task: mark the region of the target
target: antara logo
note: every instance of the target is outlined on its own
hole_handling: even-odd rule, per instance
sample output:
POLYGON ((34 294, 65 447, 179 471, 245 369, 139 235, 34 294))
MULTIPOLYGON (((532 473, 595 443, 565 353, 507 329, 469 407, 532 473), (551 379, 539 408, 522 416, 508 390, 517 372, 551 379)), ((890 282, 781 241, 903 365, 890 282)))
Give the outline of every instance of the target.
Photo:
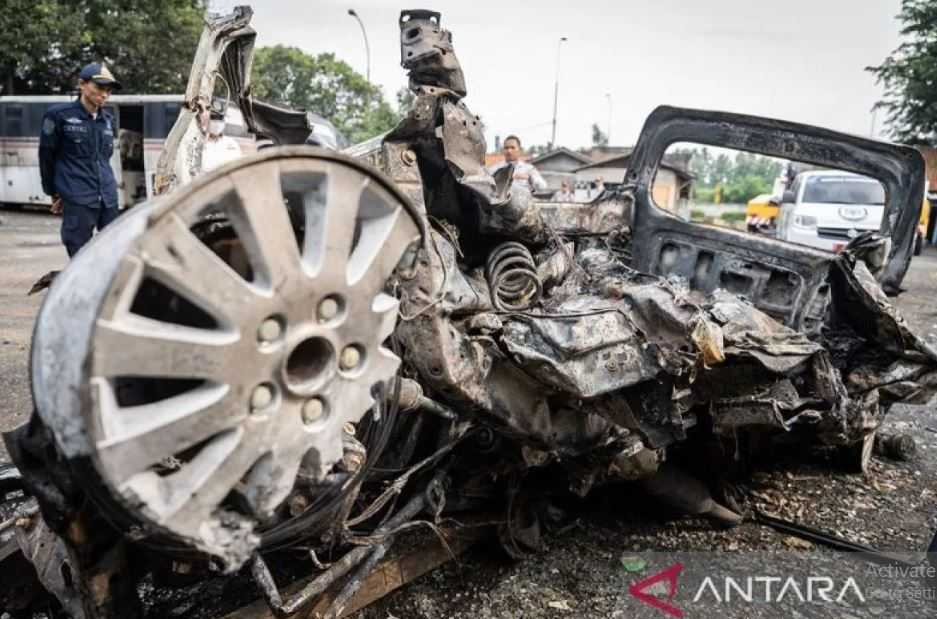
POLYGON ((724 577, 722 587, 717 586, 712 577, 705 577, 692 601, 697 602, 705 596, 710 597, 718 603, 727 603, 735 601, 766 603, 780 602, 786 599, 794 600, 804 603, 819 601, 840 603, 850 598, 854 601, 865 603, 865 597, 855 580, 851 576, 839 587, 832 578, 826 577, 811 576, 800 582, 793 577, 784 578, 771 576, 748 577, 740 582, 731 577, 724 577))
MULTIPOLYGON (((779 603, 785 600, 807 603, 820 602, 834 603, 853 602, 865 603, 866 599, 857 582, 851 577, 839 584, 830 577, 812 576, 799 580, 793 577, 757 576, 740 579, 725 576, 721 580, 708 576, 701 583, 692 600, 693 604, 705 598, 721 603, 744 602, 761 604, 768 603, 779 603)), ((670 616, 682 619, 685 613, 672 603, 678 588, 678 579, 684 568, 683 564, 677 563, 660 572, 628 586, 630 594, 643 603, 653 607, 670 616)))
POLYGON ((678 563, 650 577, 630 585, 629 592, 640 601, 679 619, 683 617, 683 611, 669 603, 677 593, 678 578, 684 567, 682 563, 678 563), (667 603, 654 595, 660 588, 659 583, 667 583, 667 603))

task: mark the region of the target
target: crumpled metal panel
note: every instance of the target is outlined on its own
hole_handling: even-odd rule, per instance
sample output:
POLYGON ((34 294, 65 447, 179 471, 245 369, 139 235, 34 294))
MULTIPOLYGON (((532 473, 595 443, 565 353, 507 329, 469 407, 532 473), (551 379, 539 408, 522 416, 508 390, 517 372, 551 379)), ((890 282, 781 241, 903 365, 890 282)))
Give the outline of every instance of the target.
POLYGON ((753 358, 772 372, 783 374, 790 372, 803 364, 805 360, 823 349, 820 345, 812 341, 805 335, 783 325, 739 298, 724 291, 716 291, 709 311, 715 321, 721 325, 725 344, 725 352, 728 357, 753 358))
POLYGON ((579 398, 590 398, 653 378, 660 370, 656 358, 645 345, 634 325, 621 310, 611 306, 607 301, 596 297, 582 297, 565 302, 556 307, 548 314, 515 314, 505 320, 501 341, 517 362, 531 375, 546 384, 579 398))
POLYGON ((538 202, 536 206, 540 217, 544 224, 558 234, 574 237, 591 236, 603 236, 624 231, 631 226, 632 200, 614 194, 611 198, 590 203, 548 202, 538 202))
POLYGON ((445 100, 441 103, 442 117, 442 140, 444 155, 456 179, 462 184, 471 188, 478 193, 491 199, 495 199, 497 189, 495 181, 485 168, 484 161, 487 148, 484 136, 484 126, 478 116, 472 114, 464 103, 445 100))
POLYGON ((864 262, 856 261, 851 265, 847 257, 843 256, 834 266, 831 281, 842 299, 836 308, 837 316, 848 321, 857 332, 874 341, 893 354, 902 354, 910 350, 917 351, 931 360, 937 361, 937 351, 911 331, 907 323, 896 308, 890 301, 864 262))

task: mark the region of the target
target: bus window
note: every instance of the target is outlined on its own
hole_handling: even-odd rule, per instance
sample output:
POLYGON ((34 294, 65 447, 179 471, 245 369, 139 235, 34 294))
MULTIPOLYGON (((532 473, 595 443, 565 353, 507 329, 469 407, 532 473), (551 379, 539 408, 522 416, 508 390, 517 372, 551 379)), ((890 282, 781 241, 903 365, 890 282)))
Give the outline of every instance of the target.
POLYGON ((24 117, 24 107, 21 105, 7 105, 4 123, 4 135, 11 137, 20 137, 25 136, 24 117))
POLYGON ((144 138, 164 140, 168 135, 174 124, 181 108, 181 103, 175 102, 150 102, 145 104, 144 131, 144 138))
POLYGON ((49 103, 33 103, 27 105, 27 112, 24 121, 24 127, 25 135, 31 137, 37 137, 40 135, 43 119, 47 110, 55 104, 49 103))
POLYGON ((162 137, 163 138, 167 137, 170 131, 175 123, 182 105, 178 103, 166 103, 164 106, 164 127, 162 137))

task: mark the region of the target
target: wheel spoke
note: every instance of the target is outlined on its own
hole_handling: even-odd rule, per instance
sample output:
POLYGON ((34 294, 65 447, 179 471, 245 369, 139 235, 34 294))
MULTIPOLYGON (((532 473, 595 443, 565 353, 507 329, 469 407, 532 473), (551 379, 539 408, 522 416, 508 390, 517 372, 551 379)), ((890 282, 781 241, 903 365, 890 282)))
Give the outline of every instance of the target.
POLYGON ((112 387, 98 378, 98 394, 102 409, 103 439, 97 444, 102 460, 121 482, 166 458, 173 456, 219 433, 237 426, 247 416, 247 407, 236 399, 227 385, 203 385, 192 390, 154 403, 128 407, 118 407, 114 400, 112 387))
POLYGON ((201 378, 224 382, 224 371, 239 336, 231 332, 201 329, 163 322, 128 313, 114 321, 98 320, 95 335, 96 339, 93 357, 93 372, 95 376, 111 377, 122 376, 155 377, 195 379, 201 378))
MULTIPOLYGON (((329 389, 329 399, 338 410, 332 412, 341 414, 343 422, 353 417, 355 422, 364 412, 369 410, 375 401, 370 392, 371 385, 366 378, 360 378, 354 379, 342 378, 335 381, 329 389)), ((371 369, 367 373, 372 374, 376 365, 384 363, 382 359, 373 359, 369 361, 371 369)))
POLYGON ((355 229, 361 203, 362 192, 371 180, 347 167, 334 165, 329 168, 324 207, 308 209, 306 214, 307 220, 305 246, 306 260, 316 274, 344 273, 354 240, 355 229))
POLYGON ((410 244, 418 238, 419 232, 412 219, 399 207, 389 214, 366 222, 362 225, 361 233, 348 267, 348 279, 350 285, 358 285, 367 290, 380 290, 399 262, 404 252, 410 244))
POLYGON ((388 338, 393 332, 397 321, 399 305, 399 301, 394 297, 381 291, 374 299, 371 306, 371 312, 379 316, 379 326, 377 331, 378 341, 382 342, 388 338))
POLYGON ((245 310, 249 307, 255 296, 247 282, 197 238, 177 215, 171 214, 162 233, 143 247, 147 257, 147 274, 195 304, 227 326, 235 326, 245 310))
POLYGON ((238 205, 229 215, 255 270, 269 287, 276 290, 283 286, 299 272, 300 258, 295 236, 283 195, 277 165, 272 163, 231 176, 238 196, 238 205))
POLYGON ((176 526, 197 526, 204 522, 241 480, 261 455, 257 448, 258 438, 242 428, 238 428, 216 438, 178 472, 166 478, 170 497, 167 516, 171 515, 176 526))

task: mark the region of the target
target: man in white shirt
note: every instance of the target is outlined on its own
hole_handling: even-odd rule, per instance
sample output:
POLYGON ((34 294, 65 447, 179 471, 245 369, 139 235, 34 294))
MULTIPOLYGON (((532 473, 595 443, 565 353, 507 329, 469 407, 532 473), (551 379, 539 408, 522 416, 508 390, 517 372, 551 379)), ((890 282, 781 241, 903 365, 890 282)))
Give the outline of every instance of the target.
POLYGON ((533 165, 521 159, 523 152, 520 140, 516 135, 509 135, 504 142, 502 151, 505 159, 490 168, 489 172, 493 174, 498 170, 510 164, 514 165, 513 180, 513 185, 526 187, 531 193, 547 189, 547 183, 533 165))

